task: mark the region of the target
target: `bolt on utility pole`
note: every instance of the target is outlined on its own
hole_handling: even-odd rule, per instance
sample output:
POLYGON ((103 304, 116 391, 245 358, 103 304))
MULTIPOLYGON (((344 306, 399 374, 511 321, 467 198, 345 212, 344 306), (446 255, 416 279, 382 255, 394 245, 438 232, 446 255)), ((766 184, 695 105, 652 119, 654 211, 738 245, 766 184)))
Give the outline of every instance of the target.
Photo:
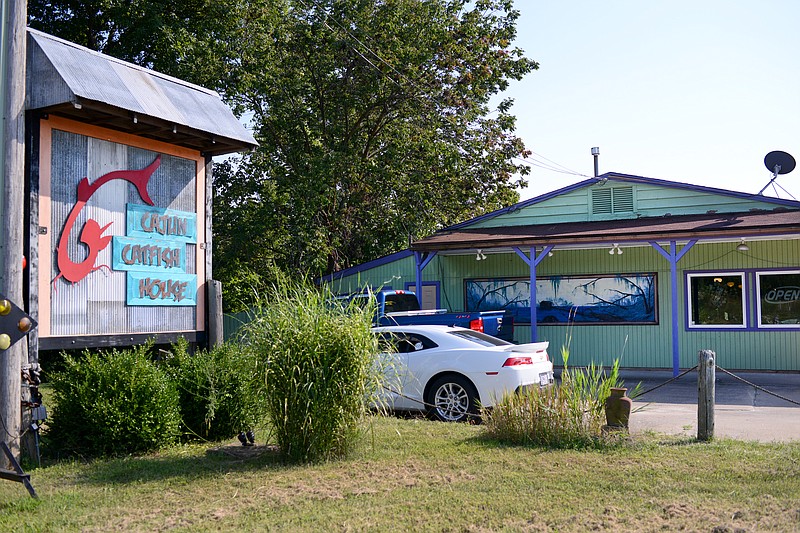
MULTIPOLYGON (((2 100, 2 136, 0 148, 0 291, 12 302, 22 305, 22 278, 24 195, 26 44, 27 33, 26 28, 27 4, 25 0, 2 0, 0 43, 0 96, 2 100)), ((14 455, 19 457, 21 428, 21 367, 23 356, 27 351, 27 340, 23 339, 0 353, 0 441, 6 442, 14 455)))
POLYGON ((698 440, 705 441, 713 439, 714 435, 715 382, 715 353, 710 350, 701 350, 698 355, 698 423, 697 436, 698 440))

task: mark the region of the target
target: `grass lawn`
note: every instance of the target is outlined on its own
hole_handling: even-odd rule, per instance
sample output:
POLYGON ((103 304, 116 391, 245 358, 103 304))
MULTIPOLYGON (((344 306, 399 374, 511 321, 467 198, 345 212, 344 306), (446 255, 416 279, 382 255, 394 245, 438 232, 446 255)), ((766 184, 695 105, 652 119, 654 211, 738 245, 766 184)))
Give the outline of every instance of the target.
POLYGON ((0 480, 0 531, 415 531, 575 531, 598 530, 633 531, 800 531, 800 443, 761 444, 719 439, 710 443, 659 435, 638 435, 619 446, 604 450, 577 451, 505 446, 481 440, 482 426, 438 423, 424 420, 375 417, 359 451, 347 460, 307 466, 283 466, 269 446, 243 447, 236 440, 206 445, 180 446, 153 455, 86 462, 54 462, 28 470, 40 500, 31 499, 22 484, 0 480))

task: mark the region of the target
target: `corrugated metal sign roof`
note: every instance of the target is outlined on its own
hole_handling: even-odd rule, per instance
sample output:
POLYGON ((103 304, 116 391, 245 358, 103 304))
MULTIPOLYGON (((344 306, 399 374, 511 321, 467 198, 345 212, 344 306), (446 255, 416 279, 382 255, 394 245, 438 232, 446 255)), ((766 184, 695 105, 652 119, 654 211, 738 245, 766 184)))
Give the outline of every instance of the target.
POLYGON ((75 44, 29 28, 28 53, 27 109, 59 112, 73 118, 198 149, 213 154, 218 154, 252 148, 258 144, 214 91, 110 57, 75 44))

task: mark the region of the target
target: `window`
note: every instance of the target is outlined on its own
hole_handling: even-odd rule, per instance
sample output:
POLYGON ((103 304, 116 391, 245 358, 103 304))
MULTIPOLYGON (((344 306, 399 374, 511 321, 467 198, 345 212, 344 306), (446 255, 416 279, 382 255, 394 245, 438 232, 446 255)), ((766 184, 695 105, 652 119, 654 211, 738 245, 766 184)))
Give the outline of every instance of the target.
POLYGON ((381 351, 392 353, 409 353, 437 347, 438 345, 427 337, 420 335, 410 333, 396 332, 384 332, 379 335, 379 343, 381 351))
POLYGON ((738 272, 714 273, 688 274, 689 306, 689 328, 746 328, 745 320, 744 273, 738 272))
POLYGON ((797 328, 800 323, 800 271, 786 271, 762 272, 756 273, 757 292, 758 296, 757 311, 758 327, 780 328, 784 327, 797 328))
POLYGON ((449 332, 450 335, 484 346, 507 346, 513 344, 501 339, 473 330, 456 330, 458 331, 449 332))

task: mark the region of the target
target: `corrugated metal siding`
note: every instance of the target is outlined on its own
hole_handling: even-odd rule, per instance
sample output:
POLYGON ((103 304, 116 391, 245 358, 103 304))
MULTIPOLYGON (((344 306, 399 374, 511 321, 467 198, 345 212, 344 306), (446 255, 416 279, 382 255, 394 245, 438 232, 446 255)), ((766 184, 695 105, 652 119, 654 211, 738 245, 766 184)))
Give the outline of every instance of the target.
MULTIPOLYGON (((76 335, 144 333, 178 331, 192 331, 196 329, 196 307, 139 307, 126 305, 126 272, 101 268, 74 285, 60 280, 50 285, 51 303, 51 332, 53 336, 76 335)), ((157 153, 54 129, 52 136, 52 217, 53 247, 57 246, 62 228, 76 200, 78 182, 87 175, 91 182, 111 170, 143 168, 152 162, 157 153)), ((86 257, 87 249, 79 240, 81 228, 89 217, 103 224, 112 222, 105 235, 125 235, 125 203, 143 203, 133 187, 123 181, 111 181, 97 191, 82 210, 68 241, 69 254, 73 261, 79 262, 86 257)), ((162 164, 151 179, 148 189, 157 206, 166 206, 172 197, 178 195, 169 207, 195 212, 196 162, 162 154, 162 164)), ((187 273, 196 273, 194 245, 187 245, 187 273)), ((99 253, 96 265, 111 265, 112 244, 99 253)), ((50 254, 53 277, 59 273, 55 249, 50 254)))
MULTIPOLYGON (((607 249, 587 250, 557 250, 540 264, 537 270, 538 276, 557 275, 581 275, 655 272, 657 277, 658 297, 658 325, 549 326, 540 324, 537 328, 539 340, 550 341, 550 354, 555 364, 562 365, 561 347, 570 344, 570 365, 582 366, 593 362, 609 367, 618 356, 623 367, 633 368, 672 368, 672 326, 670 300, 671 287, 669 263, 650 246, 625 247, 623 255, 609 255, 607 249)), ((747 242, 751 251, 744 253, 736 251, 734 243, 696 244, 678 264, 679 328, 680 368, 690 368, 696 364, 698 350, 711 349, 716 352, 720 366, 733 369, 772 370, 800 370, 800 331, 688 331, 685 327, 686 300, 684 271, 713 270, 733 270, 800 269, 800 239, 747 242)), ((528 266, 514 253, 497 254, 487 253, 486 261, 476 261, 474 255, 438 255, 424 271, 423 280, 441 282, 440 305, 454 311, 464 310, 464 280, 476 278, 529 278, 528 266)), ((389 279, 393 273, 401 273, 413 281, 413 258, 403 259, 405 265, 387 265, 360 274, 361 281, 379 284, 378 280, 389 279)), ((516 325, 514 339, 518 342, 530 342, 530 326, 516 325)), ((755 322, 754 305, 750 304, 751 321, 755 322)))

